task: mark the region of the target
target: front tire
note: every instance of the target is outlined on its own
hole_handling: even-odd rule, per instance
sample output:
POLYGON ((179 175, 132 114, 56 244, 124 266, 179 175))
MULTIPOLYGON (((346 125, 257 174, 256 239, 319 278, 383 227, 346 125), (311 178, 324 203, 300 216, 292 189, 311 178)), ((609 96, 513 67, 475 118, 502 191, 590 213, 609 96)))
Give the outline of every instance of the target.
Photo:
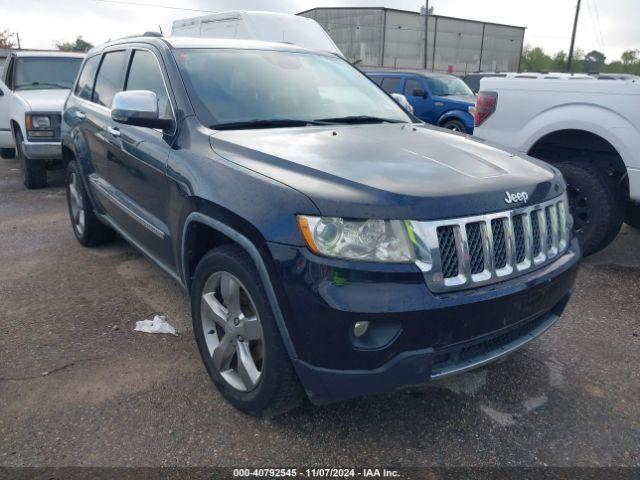
POLYGON ((243 249, 236 245, 225 245, 207 253, 197 265, 191 296, 192 318, 197 345, 206 368, 213 382, 227 401, 240 410, 255 415, 277 415, 296 407, 303 398, 304 393, 290 360, 280 335, 273 312, 258 273, 251 259, 243 249))
POLYGON ((66 185, 67 201, 70 218, 74 233, 80 244, 87 247, 95 246, 112 241, 115 237, 115 231, 101 222, 97 217, 93 209, 91 201, 87 194, 81 179, 78 167, 76 163, 73 161, 68 164, 66 185))
POLYGON ((579 241, 585 256, 593 254, 605 248, 617 236, 623 222, 624 210, 623 205, 613 186, 604 173, 597 168, 587 163, 570 161, 556 164, 557 168, 561 171, 567 183, 567 189, 570 211, 574 219, 574 233, 579 241))
POLYGON ((19 129, 15 134, 16 151, 20 163, 23 176, 23 183, 27 189, 38 189, 46 187, 47 183, 47 170, 45 160, 36 160, 27 158, 24 153, 22 145, 23 137, 19 129))
POLYGON ((441 127, 455 132, 466 133, 467 133, 466 127, 465 127, 463 123, 458 120, 452 120, 454 119, 444 122, 441 126, 441 127))
POLYGON ((14 158, 15 154, 15 149, 11 148, 3 148, 1 149, 0 150, 0 157, 4 159, 10 159, 14 158))

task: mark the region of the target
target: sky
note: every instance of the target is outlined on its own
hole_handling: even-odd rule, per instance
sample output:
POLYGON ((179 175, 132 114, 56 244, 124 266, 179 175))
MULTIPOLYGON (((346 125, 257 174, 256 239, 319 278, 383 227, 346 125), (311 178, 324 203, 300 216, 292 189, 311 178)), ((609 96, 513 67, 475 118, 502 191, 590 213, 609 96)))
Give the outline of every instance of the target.
MULTIPOLYGON (((150 30, 157 30, 160 24, 165 34, 170 31, 173 20, 195 16, 206 13, 176 8, 212 11, 241 10, 264 10, 294 13, 315 7, 348 6, 381 6, 416 11, 425 3, 417 0, 179 0, 34 0, 0 0, 0 30, 8 29, 19 32, 23 48, 53 48, 56 41, 71 40, 81 34, 85 40, 97 45, 105 41, 150 30), (159 5, 173 8, 164 8, 112 3, 118 1, 159 5)), ((527 27, 524 44, 542 47, 549 55, 561 50, 568 51, 576 4, 576 0, 430 0, 436 14, 521 26, 527 27)), ((599 50, 606 54, 608 60, 618 59, 623 51, 629 49, 640 49, 640 30, 637 26, 637 0, 583 0, 576 43, 576 47, 586 51, 599 50)))

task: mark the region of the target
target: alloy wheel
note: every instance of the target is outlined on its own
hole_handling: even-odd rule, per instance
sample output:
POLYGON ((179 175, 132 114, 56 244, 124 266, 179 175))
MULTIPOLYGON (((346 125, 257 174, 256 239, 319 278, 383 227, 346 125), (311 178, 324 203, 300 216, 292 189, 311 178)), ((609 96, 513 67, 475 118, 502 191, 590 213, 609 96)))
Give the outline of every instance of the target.
POLYGON ((233 388, 242 392, 247 392, 256 388, 261 380, 264 358, 264 335, 259 317, 252 298, 242 283, 232 273, 220 271, 212 274, 205 283, 201 300, 201 319, 206 345, 214 367, 224 380, 233 388))
POLYGON ((79 179, 76 173, 72 171, 69 181, 69 200, 72 220, 74 227, 79 235, 82 236, 85 226, 85 214, 83 198, 80 190, 79 179))

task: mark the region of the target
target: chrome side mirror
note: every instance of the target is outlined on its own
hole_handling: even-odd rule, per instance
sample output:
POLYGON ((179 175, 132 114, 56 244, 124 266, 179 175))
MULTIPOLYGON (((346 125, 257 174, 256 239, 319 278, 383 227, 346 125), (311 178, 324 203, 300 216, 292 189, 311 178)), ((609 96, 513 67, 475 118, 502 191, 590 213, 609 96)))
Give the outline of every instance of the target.
POLYGON ((112 102, 111 115, 112 120, 118 123, 135 126, 167 129, 171 124, 171 119, 160 118, 159 113, 157 96, 154 92, 143 90, 132 90, 130 91, 123 91, 116 94, 112 102))
POLYGON ((392 97, 399 105, 412 114, 414 113, 414 110, 412 106, 408 100, 405 95, 397 93, 392 93, 391 95, 392 97))

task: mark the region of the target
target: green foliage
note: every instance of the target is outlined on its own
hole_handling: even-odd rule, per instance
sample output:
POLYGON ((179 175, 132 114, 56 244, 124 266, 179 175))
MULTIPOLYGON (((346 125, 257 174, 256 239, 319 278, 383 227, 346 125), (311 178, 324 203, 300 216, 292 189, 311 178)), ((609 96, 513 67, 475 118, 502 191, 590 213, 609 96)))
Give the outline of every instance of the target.
POLYGON ((74 42, 57 42, 56 47, 60 50, 64 51, 81 52, 86 52, 95 46, 94 45, 84 40, 83 40, 82 36, 77 36, 74 42))
MULTIPOLYGON (((584 50, 575 49, 572 66, 573 73, 593 73, 597 72, 608 73, 627 73, 640 75, 640 50, 629 49, 623 53, 620 61, 606 62, 606 57, 601 51, 593 50, 585 54, 584 50)), ((548 55, 540 48, 527 45, 523 48, 521 64, 521 72, 567 72, 568 54, 564 51, 559 51, 552 57, 548 55)))
POLYGON ((552 63, 552 59, 539 47, 532 48, 530 45, 524 46, 521 64, 521 70, 529 72, 547 72, 550 70, 552 63))
POLYGON ((0 30, 0 48, 6 49, 13 48, 16 46, 16 45, 12 37, 14 36, 13 32, 12 32, 7 29, 3 29, 5 30, 0 30))

